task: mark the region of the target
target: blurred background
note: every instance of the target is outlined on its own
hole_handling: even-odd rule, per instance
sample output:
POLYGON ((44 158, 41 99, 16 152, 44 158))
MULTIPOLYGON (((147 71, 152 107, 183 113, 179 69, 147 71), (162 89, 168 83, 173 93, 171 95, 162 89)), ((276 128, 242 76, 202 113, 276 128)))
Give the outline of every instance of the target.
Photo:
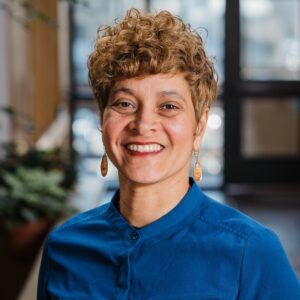
POLYGON ((118 186, 116 169, 109 163, 108 177, 102 178, 100 174, 100 161, 103 154, 97 108, 88 84, 87 69, 87 58, 93 47, 97 28, 104 24, 113 24, 115 20, 122 17, 128 8, 135 7, 145 11, 168 10, 178 15, 200 33, 204 40, 207 53, 215 62, 219 78, 218 97, 210 111, 207 130, 203 142, 200 160, 203 171, 203 180, 200 185, 203 191, 218 201, 236 207, 274 230, 279 236, 295 270, 300 276, 300 51, 300 0, 159 0, 59 0, 0 0, 0 260, 1 266, 0 285, 0 299, 35 299, 37 274, 42 243, 48 231, 60 221, 72 215, 110 201, 112 195, 118 186))

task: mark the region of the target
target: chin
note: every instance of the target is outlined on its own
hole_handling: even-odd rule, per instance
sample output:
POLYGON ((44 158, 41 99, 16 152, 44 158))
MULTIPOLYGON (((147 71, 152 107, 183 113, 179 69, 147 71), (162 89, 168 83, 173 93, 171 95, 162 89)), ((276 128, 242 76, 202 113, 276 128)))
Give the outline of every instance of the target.
POLYGON ((161 174, 157 174, 157 172, 136 172, 136 171, 129 174, 123 173, 122 176, 125 180, 126 181, 132 182, 134 184, 143 185, 154 184, 156 183, 164 180, 164 176, 161 174))

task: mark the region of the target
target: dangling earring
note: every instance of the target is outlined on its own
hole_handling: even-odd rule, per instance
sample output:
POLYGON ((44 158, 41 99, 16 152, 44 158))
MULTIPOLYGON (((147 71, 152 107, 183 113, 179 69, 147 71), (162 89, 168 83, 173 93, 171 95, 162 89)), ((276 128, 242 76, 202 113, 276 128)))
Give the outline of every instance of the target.
POLYGON ((100 171, 101 169, 101 174, 104 178, 107 174, 108 170, 108 164, 107 155, 105 152, 102 157, 100 171))
POLYGON ((193 172, 194 178, 196 181, 201 182, 202 178, 202 170, 200 165, 199 156, 199 151, 195 151, 195 156, 196 160, 195 161, 194 168, 193 172))

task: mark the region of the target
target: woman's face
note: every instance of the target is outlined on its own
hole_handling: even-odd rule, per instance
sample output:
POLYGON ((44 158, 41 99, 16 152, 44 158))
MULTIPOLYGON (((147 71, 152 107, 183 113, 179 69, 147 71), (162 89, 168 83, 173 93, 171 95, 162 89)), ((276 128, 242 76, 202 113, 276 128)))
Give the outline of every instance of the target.
POLYGON ((102 125, 103 141, 106 151, 110 159, 119 171, 120 180, 128 180, 133 183, 142 184, 148 184, 160 182, 172 178, 187 178, 192 151, 198 149, 205 128, 207 117, 207 110, 203 115, 197 128, 195 112, 191 97, 190 89, 182 74, 171 75, 166 73, 123 80, 116 83, 112 89, 101 121, 102 125))

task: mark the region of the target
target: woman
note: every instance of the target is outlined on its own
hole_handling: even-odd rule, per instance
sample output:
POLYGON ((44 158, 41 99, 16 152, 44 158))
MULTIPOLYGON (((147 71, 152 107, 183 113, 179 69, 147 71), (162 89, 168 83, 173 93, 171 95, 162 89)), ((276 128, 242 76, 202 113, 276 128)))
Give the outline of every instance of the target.
MULTIPOLYGON (((189 170, 192 153, 196 153, 195 176, 200 180, 201 172, 198 157, 199 149, 207 122, 208 112, 216 93, 216 77, 213 65, 205 54, 202 39, 178 18, 165 11, 151 15, 144 14, 132 8, 125 17, 114 26, 99 30, 94 50, 88 61, 90 82, 100 109, 103 144, 110 159, 118 170, 120 188, 110 203, 78 215, 53 231, 46 242, 39 278, 38 299, 243 299, 300 299, 299 282, 289 263, 280 243, 273 232, 236 210, 218 203, 206 196, 189 175, 189 170)), ((107 174, 106 153, 102 162, 102 174, 107 174)))

